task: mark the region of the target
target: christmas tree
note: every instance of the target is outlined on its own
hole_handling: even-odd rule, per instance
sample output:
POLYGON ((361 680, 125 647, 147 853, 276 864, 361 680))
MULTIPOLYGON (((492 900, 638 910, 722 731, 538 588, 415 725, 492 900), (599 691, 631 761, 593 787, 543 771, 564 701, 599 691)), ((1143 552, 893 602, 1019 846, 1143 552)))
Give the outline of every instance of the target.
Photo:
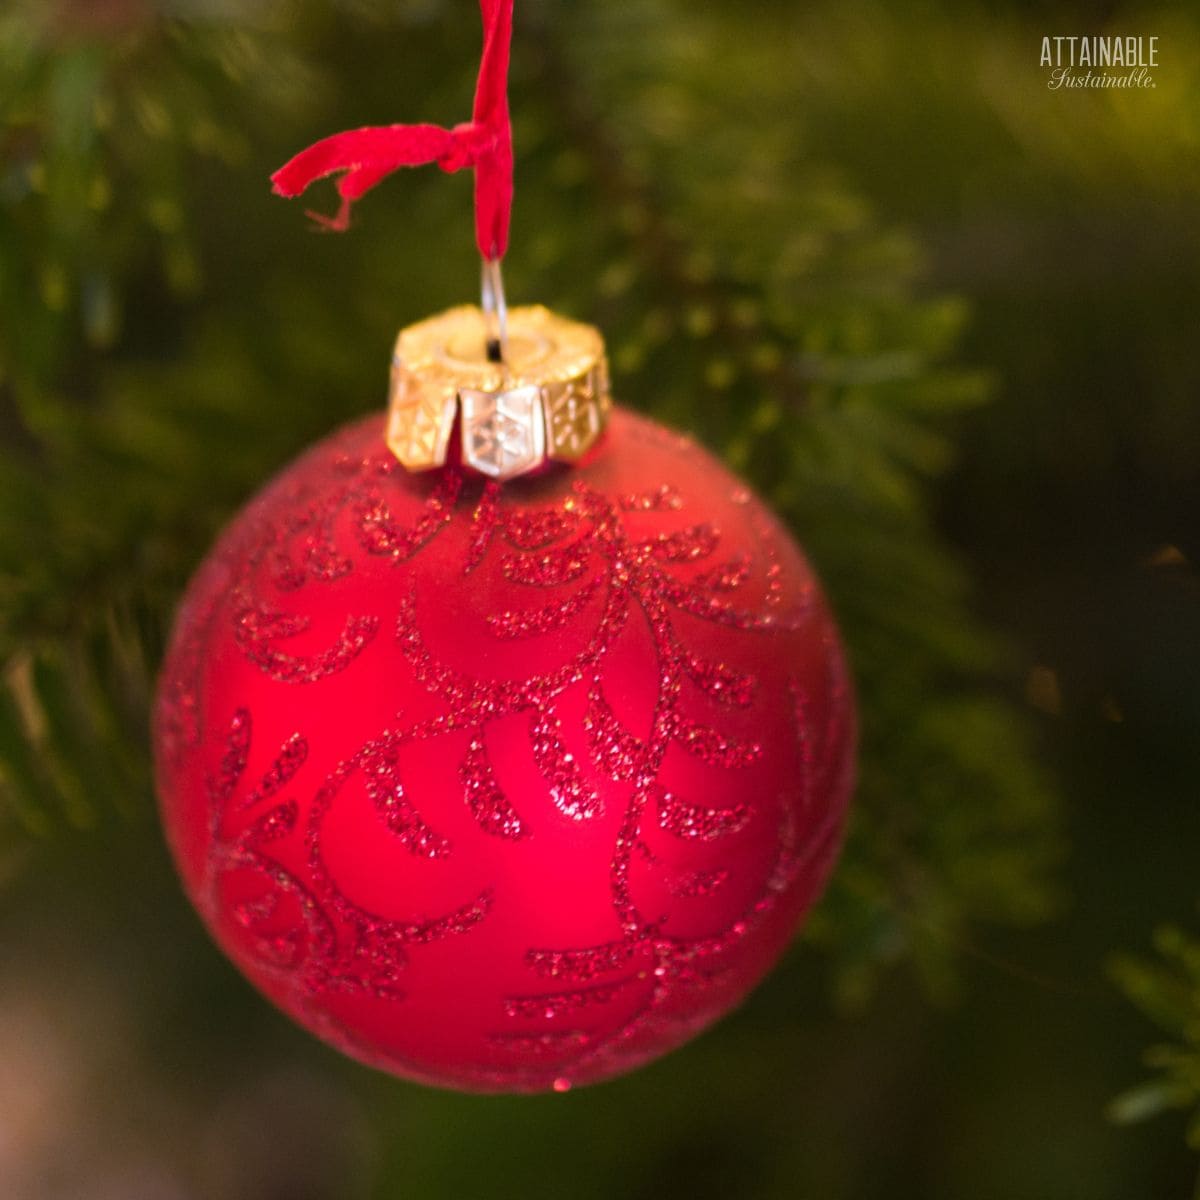
POLYGON ((682 5, 668 0, 518 6, 511 81, 518 189, 506 274, 510 300, 540 302, 604 329, 621 402, 696 435, 771 501, 813 559, 840 617, 861 706, 860 769, 847 844, 827 894, 785 961, 739 1012, 691 1047, 625 1080, 561 1097, 483 1099, 423 1090, 344 1062, 263 1004, 211 946, 179 892, 156 819, 147 716, 156 672, 181 589, 220 527, 260 484, 317 437, 380 405, 395 329, 470 298, 476 272, 467 177, 409 172, 359 203, 348 235, 309 235, 298 210, 271 197, 265 178, 299 146, 335 129, 400 120, 439 122, 470 107, 478 13, 464 0, 176 6, 149 0, 13 2, 0 17, 0 890, 0 1175, 10 1196, 738 1195, 847 1197, 1182 1194, 1195 1170, 1171 1121, 1122 1131, 1103 1106, 1136 1078, 1146 1028, 1113 983, 1120 983, 1179 1043, 1152 1056, 1153 1080, 1114 1102, 1117 1118, 1197 1105, 1195 895, 1190 868, 1199 625, 1186 499, 1196 488, 1195 233, 1198 26, 1182 14, 1129 5, 1108 17, 917 6, 682 5), (1050 90, 1035 51, 1043 34, 1078 25, 1082 34, 1156 34, 1155 88, 1073 97, 1050 90), (1165 921, 1163 967, 1129 956, 1165 921))

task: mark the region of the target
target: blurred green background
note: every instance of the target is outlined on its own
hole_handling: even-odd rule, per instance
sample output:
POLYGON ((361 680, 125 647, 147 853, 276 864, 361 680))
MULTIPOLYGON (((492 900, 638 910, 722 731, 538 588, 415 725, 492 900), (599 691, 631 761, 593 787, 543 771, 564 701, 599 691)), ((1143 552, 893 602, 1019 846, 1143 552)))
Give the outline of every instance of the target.
MULTIPOLYGON (((220 525, 278 466, 338 423, 379 404, 394 330, 475 293, 469 179, 428 169, 395 177, 359 205, 349 234, 320 237, 266 186, 269 173, 308 141, 355 124, 467 118, 477 57, 479 16, 468 0, 6 0, 0 16, 0 1189, 3 1200, 357 1200, 361 1197, 794 1197, 815 1200, 1136 1200, 1192 1196, 1198 1168, 1180 1112, 1132 1127, 1112 1120, 1194 1105, 1200 1095, 1200 952, 1184 936, 1161 969, 1113 955, 1141 951, 1164 922, 1196 931, 1200 753, 1200 600, 1195 515, 1200 494, 1200 19, 1187 4, 955 3, 518 0, 512 79, 518 194, 506 274, 511 302, 541 301, 604 327, 622 399, 697 433, 771 497, 812 554, 843 620, 863 704, 862 776, 854 825, 837 879, 795 949, 742 1009, 690 1047, 628 1078, 563 1096, 474 1099, 397 1082, 340 1059, 266 1006, 209 943, 176 885, 154 815, 145 714, 174 601, 220 525), (1154 89, 1052 91, 1038 56, 1046 34, 1158 36, 1154 89), (1155 1032, 1120 982, 1183 1048, 1139 1063, 1155 1032), (1110 1101, 1145 1077, 1159 1080, 1110 1111, 1110 1101)), ((331 187, 305 200, 332 212, 331 187)))

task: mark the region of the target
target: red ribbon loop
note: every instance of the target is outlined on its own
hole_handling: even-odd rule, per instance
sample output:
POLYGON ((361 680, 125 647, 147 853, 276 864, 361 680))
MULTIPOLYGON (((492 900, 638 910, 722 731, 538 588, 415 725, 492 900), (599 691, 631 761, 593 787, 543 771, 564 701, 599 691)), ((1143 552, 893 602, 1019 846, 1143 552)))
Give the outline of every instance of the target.
POLYGON ((507 92, 513 0, 481 0, 484 40, 471 121, 449 128, 428 124, 402 124, 366 127, 331 135, 301 151, 270 177, 277 195, 296 197, 316 180, 341 172, 336 188, 342 201, 334 217, 311 212, 307 215, 328 229, 346 230, 353 203, 399 168, 434 163, 448 173, 474 168, 476 240, 481 254, 487 260, 501 259, 507 249, 513 194, 513 147, 507 92))

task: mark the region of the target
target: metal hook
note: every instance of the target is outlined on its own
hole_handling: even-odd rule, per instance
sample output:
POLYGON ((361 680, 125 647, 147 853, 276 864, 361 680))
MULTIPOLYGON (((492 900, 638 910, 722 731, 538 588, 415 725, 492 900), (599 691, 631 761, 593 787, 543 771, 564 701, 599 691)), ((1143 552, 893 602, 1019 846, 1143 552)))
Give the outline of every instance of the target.
POLYGON ((507 348, 507 308, 501 271, 500 259, 483 259, 481 274, 481 305, 485 320, 486 354, 488 361, 495 363, 503 363, 507 348))

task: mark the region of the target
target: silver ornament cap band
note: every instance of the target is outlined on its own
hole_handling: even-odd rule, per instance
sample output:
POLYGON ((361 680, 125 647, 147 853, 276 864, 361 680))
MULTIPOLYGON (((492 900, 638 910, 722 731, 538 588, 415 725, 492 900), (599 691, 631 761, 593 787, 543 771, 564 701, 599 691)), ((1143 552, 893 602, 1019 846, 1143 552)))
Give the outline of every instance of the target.
POLYGON ((417 472, 444 465, 456 424, 460 430, 462 464, 498 481, 525 474, 551 461, 572 463, 582 458, 601 436, 612 408, 603 338, 594 326, 568 320, 539 305, 509 309, 502 362, 488 358, 488 321, 482 309, 462 305, 401 330, 396 341, 391 370, 386 441, 403 466, 417 472))

